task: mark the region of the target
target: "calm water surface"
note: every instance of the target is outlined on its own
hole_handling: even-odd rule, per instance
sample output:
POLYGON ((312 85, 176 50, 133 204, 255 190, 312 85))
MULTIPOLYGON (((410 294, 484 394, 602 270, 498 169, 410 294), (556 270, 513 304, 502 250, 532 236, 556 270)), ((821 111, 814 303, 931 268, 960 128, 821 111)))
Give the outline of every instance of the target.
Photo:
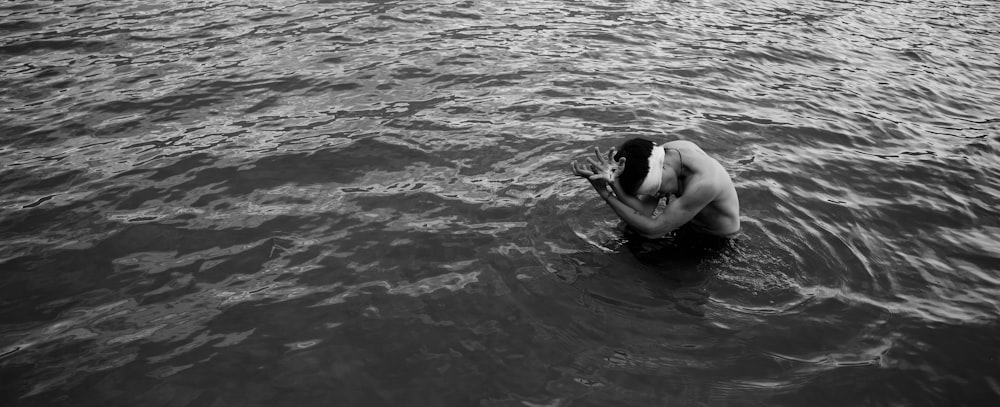
POLYGON ((21 1, 0 3, 0 402, 6 406, 488 405, 495 406, 810 405, 998 405, 1000 389, 1000 4, 990 1, 299 1, 21 1), (570 176, 568 161, 631 136, 695 141, 729 168, 741 199, 744 230, 729 251, 702 256, 658 242, 630 242, 615 230, 616 219, 584 182, 570 176))

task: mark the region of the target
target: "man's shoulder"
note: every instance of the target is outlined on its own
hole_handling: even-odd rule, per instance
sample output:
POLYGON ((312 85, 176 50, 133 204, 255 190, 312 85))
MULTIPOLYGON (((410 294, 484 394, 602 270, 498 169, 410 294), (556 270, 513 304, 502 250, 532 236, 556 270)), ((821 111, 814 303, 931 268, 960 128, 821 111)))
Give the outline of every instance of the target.
POLYGON ((720 164, 710 157, 706 157, 707 159, 698 170, 693 173, 691 179, 691 187, 695 187, 701 190, 705 194, 709 195, 714 200, 732 187, 731 179, 726 171, 720 164))
POLYGON ((713 171, 707 172, 697 172, 692 174, 688 181, 688 185, 685 186, 685 193, 697 191, 700 194, 706 194, 712 196, 717 195, 725 186, 720 180, 717 174, 713 171))
POLYGON ((701 148, 696 144, 690 141, 686 140, 672 140, 662 144, 664 147, 676 149, 694 149, 701 150, 701 148))

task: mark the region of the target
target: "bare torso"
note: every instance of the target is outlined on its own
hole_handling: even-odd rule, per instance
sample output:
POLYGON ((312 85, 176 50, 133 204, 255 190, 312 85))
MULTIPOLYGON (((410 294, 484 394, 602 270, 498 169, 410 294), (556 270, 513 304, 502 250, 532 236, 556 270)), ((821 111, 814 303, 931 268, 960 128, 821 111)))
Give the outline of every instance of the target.
POLYGON ((705 153, 700 147, 688 141, 678 140, 666 143, 664 147, 670 150, 676 150, 683 169, 678 177, 679 189, 675 196, 683 196, 684 190, 696 185, 710 188, 714 198, 688 223, 699 232, 720 236, 733 236, 740 230, 739 211, 739 200, 734 186, 728 173, 720 163, 705 153))

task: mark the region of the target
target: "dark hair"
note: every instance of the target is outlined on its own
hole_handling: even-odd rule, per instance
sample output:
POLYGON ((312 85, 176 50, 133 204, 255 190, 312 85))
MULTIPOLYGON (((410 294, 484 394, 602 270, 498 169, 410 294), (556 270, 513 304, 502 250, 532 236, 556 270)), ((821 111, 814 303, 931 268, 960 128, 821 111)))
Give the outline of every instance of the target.
POLYGON ((649 158, 655 145, 652 141, 640 138, 633 138, 624 142, 619 148, 614 158, 618 160, 622 157, 626 158, 625 168, 619 177, 619 181, 626 192, 635 195, 636 191, 640 186, 649 171, 649 158))

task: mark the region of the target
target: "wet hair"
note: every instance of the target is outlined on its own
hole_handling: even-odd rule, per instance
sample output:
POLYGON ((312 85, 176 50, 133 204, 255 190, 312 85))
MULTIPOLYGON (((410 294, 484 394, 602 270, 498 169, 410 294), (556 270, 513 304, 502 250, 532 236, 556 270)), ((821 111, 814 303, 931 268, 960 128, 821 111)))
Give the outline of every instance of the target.
POLYGON ((635 195, 636 191, 641 185, 649 170, 649 159, 655 146, 653 142, 642 138, 633 138, 624 142, 619 148, 614 158, 618 160, 622 157, 626 158, 625 168, 619 177, 619 181, 627 193, 635 195))

